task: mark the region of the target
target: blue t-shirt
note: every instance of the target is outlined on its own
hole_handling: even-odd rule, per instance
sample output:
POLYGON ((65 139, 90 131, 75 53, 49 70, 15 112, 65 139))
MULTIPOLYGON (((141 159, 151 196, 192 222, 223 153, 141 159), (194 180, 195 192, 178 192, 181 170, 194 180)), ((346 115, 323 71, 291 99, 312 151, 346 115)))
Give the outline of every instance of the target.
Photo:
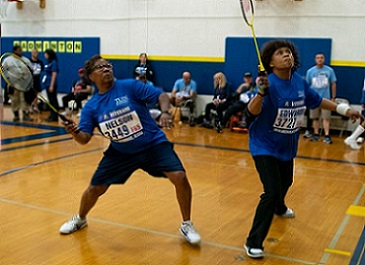
POLYGON ((120 152, 126 154, 138 153, 162 142, 168 141, 164 133, 158 126, 155 121, 151 116, 147 104, 154 104, 158 102, 158 98, 163 92, 162 90, 153 86, 147 85, 137 80, 130 79, 124 80, 116 80, 113 87, 104 94, 95 94, 87 103, 82 111, 79 127, 81 132, 86 132, 92 135, 95 127, 97 127, 103 136, 111 140, 111 145, 120 152))
POLYGON ((331 99, 331 93, 330 89, 332 83, 337 81, 336 76, 332 68, 328 66, 324 65, 321 69, 316 66, 313 67, 308 70, 306 75, 306 79, 312 89, 313 89, 323 98, 331 99))
POLYGON ((269 94, 264 98, 261 112, 252 123, 249 128, 249 145, 252 156, 263 155, 268 155, 273 156, 283 161, 288 161, 294 158, 297 153, 300 126, 302 126, 306 107, 313 109, 318 107, 321 103, 322 99, 314 90, 309 88, 308 83, 298 74, 294 72, 290 80, 283 80, 272 73, 268 76, 270 85, 269 90, 269 94))
MULTIPOLYGON (((45 63, 44 70, 44 74, 45 74, 42 81, 44 88, 46 88, 50 86, 52 74, 54 72, 59 72, 59 68, 57 60, 53 60, 49 62, 48 61, 46 65, 45 63)), ((57 82, 56 81, 54 85, 57 86, 57 82)))
POLYGON ((190 93, 193 92, 197 93, 197 85, 195 81, 191 79, 189 84, 185 84, 184 79, 182 78, 180 79, 178 79, 175 83, 173 89, 176 90, 178 96, 185 97, 183 96, 187 97, 190 96, 190 93))

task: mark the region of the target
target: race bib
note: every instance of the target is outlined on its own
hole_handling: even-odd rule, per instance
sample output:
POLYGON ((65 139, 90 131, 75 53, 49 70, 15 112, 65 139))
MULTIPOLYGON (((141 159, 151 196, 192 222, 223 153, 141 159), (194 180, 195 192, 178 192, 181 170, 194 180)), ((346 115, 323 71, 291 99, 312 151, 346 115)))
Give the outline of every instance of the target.
POLYGON ((273 126, 274 127, 274 131, 281 133, 290 134, 292 134, 298 131, 303 124, 304 116, 306 108, 305 106, 300 106, 302 107, 292 108, 279 108, 275 122, 273 126))
POLYGON ((102 134, 107 138, 113 141, 118 142, 128 142, 139 137, 143 134, 143 127, 137 114, 135 110, 131 112, 125 113, 111 118, 105 121, 99 122, 99 127, 102 134))
POLYGON ((321 74, 317 76, 312 78, 312 87, 317 89, 326 88, 327 88, 329 84, 329 80, 327 76, 323 74, 321 74))

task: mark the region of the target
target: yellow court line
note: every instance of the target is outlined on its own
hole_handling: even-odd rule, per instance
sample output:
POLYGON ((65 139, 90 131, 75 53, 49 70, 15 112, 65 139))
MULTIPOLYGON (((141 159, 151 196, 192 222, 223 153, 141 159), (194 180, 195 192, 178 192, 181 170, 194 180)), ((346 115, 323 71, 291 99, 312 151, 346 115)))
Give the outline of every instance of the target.
POLYGON ((348 209, 346 213, 346 214, 351 215, 359 216, 364 217, 365 217, 365 207, 361 206, 351 205, 348 209))
MULTIPOLYGON (((213 62, 220 63, 224 62, 225 59, 222 57, 208 57, 188 56, 149 56, 149 59, 155 61, 172 61, 199 62, 213 62)), ((103 54, 102 57, 106 59, 125 60, 138 60, 139 56, 137 55, 125 55, 107 54, 103 54)))
POLYGON ((342 255, 347 256, 351 256, 351 252, 344 251, 332 249, 327 248, 323 251, 326 252, 334 254, 342 255))

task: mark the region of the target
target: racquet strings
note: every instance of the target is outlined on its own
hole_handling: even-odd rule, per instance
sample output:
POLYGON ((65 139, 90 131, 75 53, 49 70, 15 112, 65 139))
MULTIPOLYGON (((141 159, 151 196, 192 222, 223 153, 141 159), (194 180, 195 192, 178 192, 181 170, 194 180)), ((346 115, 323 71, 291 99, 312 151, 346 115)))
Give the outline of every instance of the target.
POLYGON ((263 75, 265 71, 261 58, 260 50, 258 45, 254 28, 254 5, 252 0, 240 0, 240 5, 243 16, 246 23, 251 29, 252 34, 255 47, 257 56, 258 57, 259 69, 260 75, 263 75))
POLYGON ((16 89, 23 92, 29 91, 33 86, 33 76, 31 66, 26 63, 22 58, 12 53, 5 53, 0 57, 0 61, 1 67, 0 73, 8 86, 11 86, 16 89))
POLYGON ((253 27, 254 17, 254 9, 252 1, 248 0, 240 0, 240 2, 242 13, 244 17, 245 22, 251 27, 252 25, 253 27))

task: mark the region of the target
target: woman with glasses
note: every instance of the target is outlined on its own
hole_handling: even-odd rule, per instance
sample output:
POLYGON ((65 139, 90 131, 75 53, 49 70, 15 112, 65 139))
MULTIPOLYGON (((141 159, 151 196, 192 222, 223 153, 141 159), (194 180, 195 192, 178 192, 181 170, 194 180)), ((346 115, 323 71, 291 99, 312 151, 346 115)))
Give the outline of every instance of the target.
POLYGON ((89 186, 83 194, 78 215, 77 215, 60 227, 60 234, 69 234, 83 228, 87 225, 86 217, 100 196, 105 193, 112 184, 124 184, 135 170, 141 169, 153 176, 168 178, 175 186, 177 198, 180 208, 183 221, 180 228, 181 233, 190 244, 198 244, 200 240, 200 235, 195 229, 190 219, 192 191, 183 166, 174 150, 173 146, 151 116, 147 105, 159 103, 162 113, 158 124, 165 128, 171 128, 172 123, 171 116, 169 112, 170 100, 168 95, 158 88, 135 79, 115 80, 112 65, 97 54, 85 63, 85 71, 90 80, 94 82, 98 88, 98 92, 89 100, 83 109, 79 126, 71 122, 65 124, 66 130, 79 144, 87 144, 93 136, 94 129, 98 128, 101 134, 110 140, 110 144, 98 166, 92 178, 89 186))

